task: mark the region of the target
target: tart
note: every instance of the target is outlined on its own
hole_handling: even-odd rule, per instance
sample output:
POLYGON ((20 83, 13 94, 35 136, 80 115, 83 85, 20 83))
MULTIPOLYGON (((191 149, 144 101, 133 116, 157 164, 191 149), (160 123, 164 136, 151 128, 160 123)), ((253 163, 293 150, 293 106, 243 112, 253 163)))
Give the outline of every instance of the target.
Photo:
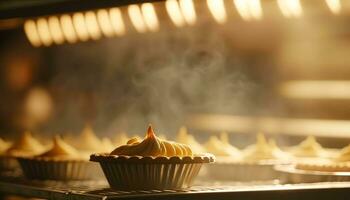
POLYGON ((45 151, 45 147, 36 139, 34 138, 30 132, 24 132, 16 142, 12 144, 9 148, 1 154, 0 155, 0 159, 1 167, 4 171, 5 170, 15 171, 20 168, 15 157, 21 156, 22 157, 26 157, 30 156, 37 155, 45 151))
POLYGON ((182 143, 180 144, 185 144, 189 146, 191 146, 191 149, 194 151, 192 152, 199 153, 204 152, 204 149, 194 137, 195 136, 190 135, 188 132, 186 127, 181 127, 177 135, 177 142, 182 143))
POLYGON ((215 136, 211 136, 208 141, 205 145, 206 150, 211 153, 213 154, 220 160, 219 158, 226 159, 241 160, 242 156, 241 151, 239 150, 235 147, 230 144, 229 141, 227 133, 223 132, 220 136, 220 140, 219 138, 215 136))
POLYGON ((122 190, 144 190, 157 189, 161 190, 166 189, 178 189, 190 187, 194 179, 197 175, 203 163, 208 163, 213 162, 215 157, 210 154, 193 154, 192 149, 187 145, 159 139, 156 135, 150 125, 144 139, 140 140, 134 137, 124 145, 118 147, 108 154, 95 154, 91 155, 90 160, 95 162, 99 162, 111 187, 122 190))
POLYGON ((37 156, 25 157, 20 156, 17 158, 19 162, 23 172, 26 177, 30 179, 47 180, 61 180, 65 181, 76 180, 84 180, 95 179, 99 174, 99 167, 93 163, 91 163, 74 148, 63 141, 60 137, 56 136, 53 140, 52 148, 45 152, 37 156))
POLYGON ((283 164, 289 162, 289 158, 288 154, 280 150, 276 144, 273 140, 267 141, 265 137, 261 132, 257 136, 257 140, 256 144, 248 146, 241 154, 241 159, 230 159, 228 158, 219 160, 211 166, 208 167, 209 174, 212 178, 224 180, 235 181, 258 181, 273 180, 278 178, 278 174, 276 174, 274 170, 274 166, 278 164, 283 164))
MULTIPOLYGON (((294 147, 292 147, 289 151, 291 154, 298 158, 323 158, 327 157, 327 151, 319 144, 314 136, 308 136, 307 138, 298 145, 294 147)), ((304 159, 300 159, 298 160, 302 160, 304 159)))
POLYGON ((88 159, 91 154, 97 152, 108 152, 104 147, 103 143, 96 135, 93 130, 90 126, 86 126, 81 133, 78 139, 78 142, 75 142, 73 146, 84 155, 85 155, 87 159, 88 159))

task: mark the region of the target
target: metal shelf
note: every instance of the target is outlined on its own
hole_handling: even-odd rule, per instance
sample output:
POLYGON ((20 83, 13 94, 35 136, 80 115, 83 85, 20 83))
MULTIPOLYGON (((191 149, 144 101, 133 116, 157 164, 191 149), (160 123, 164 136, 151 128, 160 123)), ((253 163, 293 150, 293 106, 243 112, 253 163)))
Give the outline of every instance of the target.
POLYGON ((309 199, 313 199, 316 195, 323 198, 342 199, 346 199, 350 189, 350 182, 315 183, 311 184, 290 184, 282 185, 275 182, 266 183, 230 183, 226 182, 222 183, 218 182, 202 183, 189 189, 179 190, 167 190, 161 191, 157 190, 147 191, 119 191, 109 188, 105 181, 66 182, 66 183, 51 181, 31 181, 16 177, 0 177, 0 193, 5 194, 11 194, 29 197, 59 200, 97 200, 120 199, 144 199, 142 200, 155 199, 159 200, 168 199, 237 199, 242 200, 247 199, 251 200, 264 199, 309 199))

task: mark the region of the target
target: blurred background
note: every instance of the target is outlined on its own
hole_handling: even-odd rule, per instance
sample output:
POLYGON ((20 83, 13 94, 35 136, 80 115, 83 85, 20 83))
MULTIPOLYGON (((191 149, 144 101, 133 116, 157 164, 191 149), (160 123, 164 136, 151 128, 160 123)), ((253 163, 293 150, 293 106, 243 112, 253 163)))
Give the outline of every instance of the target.
MULTIPOLYGON (((252 140, 259 131, 281 138, 294 138, 299 136, 314 135, 325 140, 328 146, 339 146, 349 143, 343 138, 350 138, 350 66, 350 30, 348 24, 350 17, 350 2, 345 0, 304 1, 300 0, 252 0, 248 1, 234 0, 168 0, 166 1, 127 6, 62 13, 30 14, 24 17, 7 18, 3 15, 0 25, 0 135, 6 138, 11 138, 26 130, 50 136, 57 134, 79 133, 87 123, 101 136, 110 136, 122 132, 143 135, 149 122, 154 125, 156 131, 173 139, 179 127, 184 125, 201 140, 211 134, 226 131, 232 134, 238 146, 252 140)), ((20 0, 10 4, 0 3, 0 10, 10 10, 23 4, 20 0)), ((42 3, 43 11, 50 3, 42 3)))

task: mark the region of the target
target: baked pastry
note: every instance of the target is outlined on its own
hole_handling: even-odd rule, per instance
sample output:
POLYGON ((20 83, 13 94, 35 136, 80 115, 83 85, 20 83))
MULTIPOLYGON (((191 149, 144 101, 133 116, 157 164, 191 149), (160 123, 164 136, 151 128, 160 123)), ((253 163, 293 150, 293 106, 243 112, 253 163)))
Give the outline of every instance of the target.
POLYGON ((316 140, 314 136, 308 136, 307 138, 298 145, 294 147, 293 147, 288 151, 291 153, 295 156, 298 157, 317 158, 327 157, 327 153, 321 145, 316 140))
POLYGON ((19 156, 23 157, 27 156, 31 156, 39 154, 45 151, 45 147, 36 139, 34 138, 30 132, 24 132, 16 142, 7 150, 5 154, 9 156, 19 156))
POLYGON ((192 135, 188 134, 187 128, 185 127, 181 127, 177 135, 177 142, 191 146, 191 150, 192 148, 193 152, 198 153, 204 152, 204 148, 200 145, 192 135))
POLYGON ((8 149, 11 145, 11 143, 9 142, 7 142, 1 138, 0 139, 0 154, 1 154, 5 153, 6 149, 7 151, 8 149))
POLYGON ((78 142, 75 142, 73 146, 78 150, 84 155, 88 158, 92 153, 99 152, 105 152, 106 150, 103 145, 102 141, 97 137, 93 130, 90 126, 86 126, 81 133, 79 137, 78 142))
POLYGON ((19 156, 18 160, 25 176, 30 179, 49 180, 62 180, 66 181, 73 180, 83 180, 94 179, 98 176, 101 176, 101 173, 98 173, 99 169, 97 164, 91 163, 74 148, 62 140, 60 137, 56 136, 53 140, 53 144, 51 148, 47 151, 39 155, 35 156, 27 157, 23 157, 19 156))
MULTIPOLYGON (((277 179, 278 175, 274 170, 274 166, 278 164, 283 164, 289 162, 289 156, 285 152, 281 151, 276 144, 274 140, 267 141, 265 137, 261 132, 257 136, 257 140, 256 144, 248 146, 241 154, 242 159, 235 160, 226 158, 224 159, 218 159, 216 163, 207 166, 209 176, 214 179, 218 180, 239 181, 261 181, 277 179)), ((219 144, 216 146, 220 146, 219 144)))
POLYGON ((244 160, 250 162, 255 162, 266 161, 266 162, 279 160, 284 160, 288 159, 288 158, 287 154, 280 150, 277 146, 274 140, 270 140, 269 144, 265 137, 261 132, 257 136, 257 142, 255 145, 251 146, 244 150, 244 160))
POLYGON ((45 148, 38 140, 34 138, 30 132, 24 132, 17 141, 10 146, 7 150, 0 154, 0 162, 1 170, 12 171, 16 171, 20 168, 19 167, 18 163, 15 157, 20 156, 25 157, 30 156, 37 155, 41 153, 45 150, 45 148))
POLYGON ((161 139, 156 136, 151 126, 149 126, 145 137, 142 141, 134 137, 124 145, 118 147, 109 154, 97 154, 91 155, 90 160, 92 161, 99 162, 111 187, 124 190, 166 189, 176 189, 190 187, 195 177, 198 173, 203 163, 214 162, 214 156, 210 154, 194 154, 189 146, 182 144, 164 140, 161 139))
POLYGON ((240 160, 242 157, 240 150, 230 144, 229 141, 227 134, 226 132, 222 133, 221 132, 220 139, 215 136, 211 136, 208 141, 205 145, 206 150, 211 153, 218 157, 220 157, 223 159, 229 159, 240 160))

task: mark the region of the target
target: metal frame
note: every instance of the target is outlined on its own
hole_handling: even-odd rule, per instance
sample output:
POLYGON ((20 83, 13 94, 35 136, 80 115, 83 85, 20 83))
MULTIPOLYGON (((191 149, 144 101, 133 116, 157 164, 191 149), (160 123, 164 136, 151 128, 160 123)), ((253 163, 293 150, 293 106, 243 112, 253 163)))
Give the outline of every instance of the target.
POLYGON ((1 177, 0 182, 0 194, 11 194, 29 197, 60 200, 88 200, 129 199, 135 199, 150 200, 155 199, 159 200, 172 199, 213 199, 217 200, 224 199, 254 200, 265 199, 271 200, 272 199, 289 199, 308 200, 316 198, 326 199, 325 198, 334 200, 339 199, 348 199, 348 195, 350 191, 350 182, 333 182, 301 184, 289 184, 284 185, 271 183, 262 185, 254 183, 240 184, 233 184, 223 183, 218 186, 195 186, 189 189, 177 190, 170 190, 160 191, 156 190, 148 191, 119 191, 109 188, 105 181, 70 182, 66 183, 51 181, 31 181, 20 178, 12 177, 1 177))

